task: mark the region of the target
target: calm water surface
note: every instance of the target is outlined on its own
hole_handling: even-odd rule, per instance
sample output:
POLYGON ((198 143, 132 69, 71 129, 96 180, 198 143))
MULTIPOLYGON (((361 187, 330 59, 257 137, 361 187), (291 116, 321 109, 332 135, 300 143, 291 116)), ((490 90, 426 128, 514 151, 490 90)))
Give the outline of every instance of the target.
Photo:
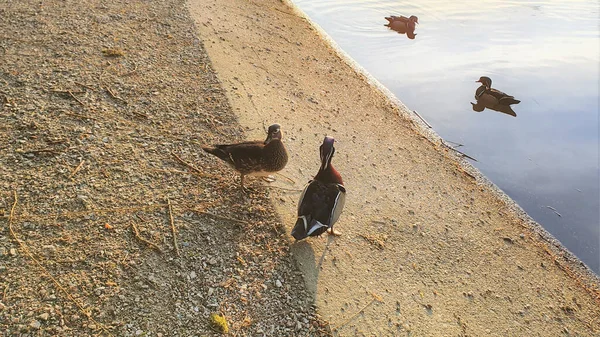
POLYGON ((600 47, 599 4, 597 0, 571 1, 491 1, 471 0, 450 2, 443 0, 404 2, 388 0, 294 0, 296 4, 327 32, 346 52, 406 104, 425 118, 442 138, 465 145, 458 149, 477 159, 473 164, 520 205, 530 215, 596 272, 600 273, 599 82, 600 47), (492 78, 494 87, 514 96, 522 102, 513 106, 517 118, 490 110, 476 113, 471 106, 478 83, 473 82, 484 75, 492 78), (419 19, 414 40, 388 29, 384 17, 390 15, 416 15, 419 19))

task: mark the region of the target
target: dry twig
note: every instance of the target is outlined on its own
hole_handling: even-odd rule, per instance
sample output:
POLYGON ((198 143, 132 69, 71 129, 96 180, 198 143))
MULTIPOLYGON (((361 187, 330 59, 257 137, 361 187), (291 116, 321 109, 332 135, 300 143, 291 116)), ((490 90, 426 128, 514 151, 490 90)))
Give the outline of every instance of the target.
POLYGON ((50 148, 43 148, 45 149, 29 150, 25 151, 21 150, 16 150, 15 152, 24 154, 33 153, 33 154, 40 153, 48 153, 59 154, 59 152, 54 149, 50 148))
POLYGON ((284 178, 290 182, 291 184, 295 184, 296 182, 294 180, 279 172, 275 172, 275 174, 284 178))
MULTIPOLYGON (((106 90, 112 98, 120 101, 124 103, 124 104, 128 104, 128 102, 124 99, 118 96, 112 91, 110 87, 106 86, 106 90)), ((138 113, 136 113, 145 117, 147 117, 148 116, 138 113)))
POLYGON ((134 66, 134 69, 126 73, 120 74, 120 76, 124 77, 134 75, 137 71, 138 67, 136 63, 134 66))
POLYGON ((373 296, 373 299, 368 303, 360 309, 360 310, 350 317, 340 325, 332 330, 337 331, 341 329, 349 323, 357 316, 363 312, 372 304, 377 301, 378 302, 383 302, 383 299, 378 295, 373 293, 369 293, 373 296))
POLYGON ((157 245, 147 240, 140 236, 139 232, 135 224, 136 223, 131 222, 131 226, 134 232, 135 237, 152 248, 160 252, 161 253, 163 253, 162 249, 157 245))
POLYGON ((80 163, 75 169, 72 173, 69 178, 73 178, 75 174, 79 172, 79 171, 82 167, 85 162, 86 161, 82 159, 80 163))
POLYGON ((64 112, 65 115, 77 117, 97 121, 97 119, 93 117, 90 117, 85 115, 69 112, 64 112))
POLYGON ((201 176, 205 174, 197 168, 181 159, 178 155, 173 152, 171 154, 182 164, 187 167, 200 174, 201 176))
POLYGON ((6 284, 5 288, 4 288, 2 301, 5 302, 7 294, 9 288, 9 284, 6 284))
POLYGON ((417 118, 418 116, 429 128, 433 128, 432 127, 419 113, 415 110, 412 111, 416 114, 417 118))
POLYGON ((94 88, 88 85, 78 82, 73 82, 76 84, 88 89, 93 91, 94 89, 94 88))
POLYGON ((180 256, 180 254, 177 241, 177 236, 172 213, 172 206, 169 198, 167 198, 167 199, 169 214, 170 223, 173 237, 173 241, 177 257, 178 256, 180 256))
POLYGON ((224 216, 222 216, 209 212, 205 211, 193 210, 198 213, 207 215, 218 219, 225 220, 241 224, 248 225, 249 225, 248 222, 224 216))
POLYGON ((84 106, 84 102, 83 104, 76 96, 75 97, 72 91, 67 91, 70 96, 81 105, 84 106))
POLYGON ((70 301, 71 301, 77 306, 81 313, 85 315, 88 319, 98 326, 109 335, 113 336, 107 329, 104 325, 94 320, 92 316, 90 311, 86 310, 58 281, 33 255, 26 244, 21 240, 18 237, 14 231, 12 225, 14 217, 14 213, 16 206, 18 202, 18 197, 16 191, 13 191, 14 197, 14 202, 11 208, 10 214, 8 222, 9 231, 14 240, 18 243, 21 248, 32 261, 51 279, 58 289, 64 293, 70 301))

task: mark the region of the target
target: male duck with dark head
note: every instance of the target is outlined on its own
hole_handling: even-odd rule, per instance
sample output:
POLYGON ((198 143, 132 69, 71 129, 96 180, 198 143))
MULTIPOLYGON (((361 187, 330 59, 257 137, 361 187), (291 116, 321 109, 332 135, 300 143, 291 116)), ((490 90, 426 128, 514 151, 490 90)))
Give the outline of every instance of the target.
POLYGON ((333 226, 339 218, 342 212, 345 202, 346 192, 341 175, 331 164, 332 159, 335 152, 334 143, 334 138, 326 136, 320 148, 321 167, 315 177, 310 181, 304 189, 300 198, 297 212, 298 216, 294 227, 291 233, 296 240, 301 240, 311 236, 317 236, 322 234, 326 231, 339 236, 339 232, 333 231, 333 226))
POLYGON ((492 81, 489 77, 483 76, 475 82, 478 82, 482 84, 476 89, 475 98, 479 104, 480 104, 491 109, 498 110, 494 108, 499 105, 508 106, 520 103, 520 101, 516 99, 512 96, 491 87, 492 81))
POLYGON ((384 25, 398 32, 402 33, 406 33, 414 38, 414 32, 416 28, 416 24, 418 24, 418 17, 411 15, 410 17, 400 16, 396 16, 393 15, 385 18, 389 23, 384 25))
POLYGON ((219 158, 224 161, 241 174, 240 182, 242 191, 245 191, 244 182, 245 175, 254 175, 265 176, 282 170, 286 165, 288 161, 288 155, 282 140, 282 132, 279 124, 274 124, 269 127, 267 137, 265 141, 250 141, 233 144, 222 144, 211 147, 203 147, 203 150, 219 158))

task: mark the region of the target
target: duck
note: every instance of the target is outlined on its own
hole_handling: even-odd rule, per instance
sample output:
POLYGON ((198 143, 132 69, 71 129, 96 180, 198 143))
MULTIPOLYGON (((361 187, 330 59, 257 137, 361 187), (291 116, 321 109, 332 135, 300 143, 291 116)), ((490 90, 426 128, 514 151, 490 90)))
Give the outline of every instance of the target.
POLYGON ((492 81, 489 77, 485 76, 481 76, 477 82, 482 84, 476 89, 475 98, 478 104, 489 108, 495 110, 502 109, 502 106, 506 106, 510 107, 510 105, 520 103, 520 100, 515 99, 514 97, 491 87, 492 81))
POLYGON ((288 161, 288 153, 282 141, 282 133, 280 124, 274 124, 268 127, 267 138, 263 141, 258 140, 242 142, 233 144, 220 144, 209 147, 201 147, 204 151, 217 157, 225 162, 240 174, 240 182, 241 190, 246 192, 244 185, 244 179, 246 175, 266 176, 284 169, 288 161))
POLYGON ((418 17, 413 15, 409 17, 401 16, 396 16, 393 15, 385 18, 389 23, 384 25, 398 32, 407 34, 407 36, 414 38, 415 34, 414 33, 416 26, 418 23, 418 17))
POLYGON ((316 175, 308 183, 305 187, 300 197, 297 210, 297 220, 292 230, 291 235, 297 240, 301 240, 311 236, 318 236, 327 231, 331 234, 336 235, 340 235, 340 233, 332 229, 334 225, 340 217, 345 203, 346 191, 341 175, 333 166, 331 162, 335 152, 334 141, 333 137, 326 136, 320 146, 320 153, 321 165, 316 175))

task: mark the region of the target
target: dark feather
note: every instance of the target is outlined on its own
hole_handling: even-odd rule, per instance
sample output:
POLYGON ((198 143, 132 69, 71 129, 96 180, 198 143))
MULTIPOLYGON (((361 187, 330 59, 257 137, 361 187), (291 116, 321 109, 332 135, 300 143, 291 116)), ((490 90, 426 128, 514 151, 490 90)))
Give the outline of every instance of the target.
POLYGON ((312 180, 305 188, 298 207, 298 219, 292 231, 292 235, 296 240, 301 240, 309 236, 318 236, 325 232, 328 228, 332 228, 344 205, 346 192, 344 186, 334 183, 324 183, 318 180, 312 180))
POLYGON ((260 141, 250 141, 234 144, 224 144, 216 145, 212 148, 207 147, 203 147, 203 150, 218 157, 229 164, 238 171, 244 174, 248 174, 261 169, 261 164, 263 155, 264 143, 260 141))

